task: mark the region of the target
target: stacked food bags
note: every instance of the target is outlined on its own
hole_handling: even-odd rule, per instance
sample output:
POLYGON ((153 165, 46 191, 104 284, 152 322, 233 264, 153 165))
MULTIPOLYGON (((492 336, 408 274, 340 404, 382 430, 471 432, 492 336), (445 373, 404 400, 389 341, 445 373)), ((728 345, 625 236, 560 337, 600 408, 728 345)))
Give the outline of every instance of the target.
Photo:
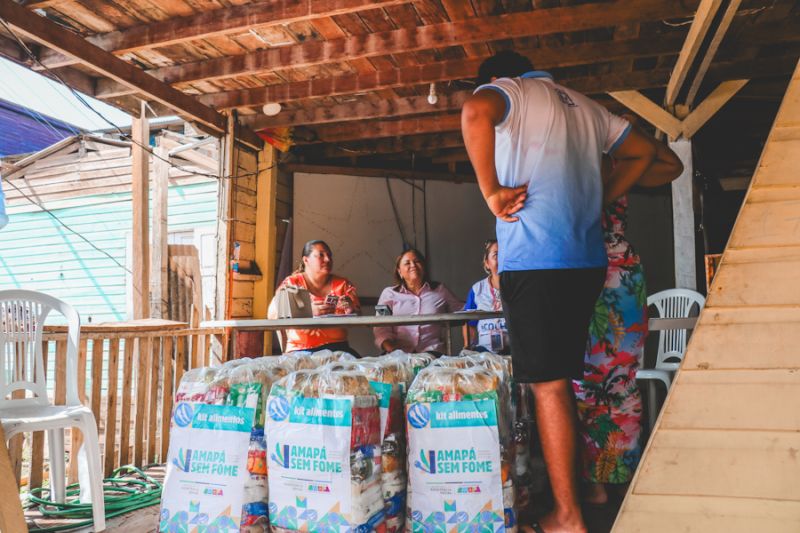
POLYGON ((487 531, 515 530, 514 495, 511 473, 513 458, 510 448, 510 405, 508 397, 510 375, 506 362, 499 356, 441 358, 419 372, 409 390, 406 401, 406 415, 408 438, 409 483, 407 529, 415 533, 447 532, 453 529, 487 531))
POLYGON ((273 385, 268 404, 267 431, 270 499, 269 511, 272 528, 276 533, 286 533, 294 531, 385 531, 384 516, 384 503, 381 492, 381 441, 378 399, 363 372, 356 369, 325 368, 295 371, 273 385))
POLYGON ((404 393, 411 379, 407 366, 402 362, 392 358, 377 357, 361 359, 356 368, 365 374, 379 399, 381 422, 381 457, 382 467, 381 482, 385 508, 387 533, 394 533, 402 530, 405 516, 407 473, 406 468, 406 436, 403 412, 404 393))
POLYGON ((268 489, 266 463, 266 445, 264 437, 264 413, 267 397, 273 382, 289 373, 290 369, 277 358, 241 359, 229 362, 219 368, 202 368, 190 370, 182 378, 175 396, 165 483, 162 498, 160 531, 190 530, 194 525, 219 530, 237 530, 254 533, 268 530, 268 489))

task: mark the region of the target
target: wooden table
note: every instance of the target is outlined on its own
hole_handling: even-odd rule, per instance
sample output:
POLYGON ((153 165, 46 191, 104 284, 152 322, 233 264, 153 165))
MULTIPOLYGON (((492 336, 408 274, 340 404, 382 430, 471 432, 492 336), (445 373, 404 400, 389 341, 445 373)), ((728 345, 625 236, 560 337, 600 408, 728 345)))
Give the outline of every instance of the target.
MULTIPOLYGON (((314 318, 272 319, 242 319, 218 320, 201 322, 200 327, 222 328, 233 328, 234 342, 237 331, 277 331, 289 329, 310 329, 333 328, 372 327, 429 324, 440 324, 447 328, 446 345, 447 353, 451 353, 453 343, 451 327, 475 320, 499 318, 503 317, 503 312, 483 311, 469 311, 453 313, 418 315, 360 316, 334 316, 314 318)), ((653 318, 649 320, 649 331, 656 331, 674 329, 693 329, 698 317, 671 319, 653 318)))

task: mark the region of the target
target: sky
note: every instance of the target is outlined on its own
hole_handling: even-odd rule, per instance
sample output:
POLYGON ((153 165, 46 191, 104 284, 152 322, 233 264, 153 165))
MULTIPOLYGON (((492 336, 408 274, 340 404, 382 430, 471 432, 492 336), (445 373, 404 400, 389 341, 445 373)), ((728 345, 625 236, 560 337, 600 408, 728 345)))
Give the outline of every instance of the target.
MULTIPOLYGON (((70 123, 86 130, 108 129, 112 127, 83 104, 65 87, 60 84, 3 58, 0 58, 0 98, 32 109, 39 113, 70 123)), ((98 111, 117 126, 123 127, 131 125, 131 117, 126 113, 93 98, 84 95, 85 99, 98 111)))

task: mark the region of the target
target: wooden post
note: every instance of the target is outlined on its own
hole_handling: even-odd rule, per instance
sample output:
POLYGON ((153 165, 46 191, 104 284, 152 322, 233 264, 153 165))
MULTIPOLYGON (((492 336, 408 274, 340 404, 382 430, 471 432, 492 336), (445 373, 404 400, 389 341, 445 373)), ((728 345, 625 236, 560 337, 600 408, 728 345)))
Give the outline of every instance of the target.
POLYGON ((132 123, 132 204, 133 222, 132 226, 133 304, 134 319, 148 318, 150 310, 150 300, 149 293, 150 285, 149 278, 150 262, 149 255, 149 153, 147 149, 149 145, 149 128, 146 116, 145 102, 141 101, 140 117, 134 117, 132 123))
POLYGON ((166 161, 169 157, 168 149, 159 144, 154 150, 153 165, 154 169, 153 176, 152 247, 152 255, 150 265, 151 278, 150 283, 151 294, 150 311, 152 318, 168 318, 168 232, 168 189, 169 165, 166 161))
POLYGON ((12 465, 9 457, 9 453, 6 447, 6 440, 1 424, 0 426, 0 492, 6 496, 0 499, 0 531, 26 531, 27 528, 23 514, 22 506, 18 497, 19 491, 16 483, 12 465))
POLYGON ((693 194, 693 184, 692 145, 690 140, 680 139, 669 143, 670 148, 679 156, 684 166, 683 172, 678 179, 671 183, 672 191, 675 277, 676 287, 696 290, 695 230, 695 226, 693 194))
MULTIPOLYGON (((261 270, 262 278, 254 283, 253 318, 267 318, 267 308, 273 296, 275 281, 277 238, 276 215, 277 181, 277 154, 274 147, 266 143, 258 156, 257 198, 256 213, 255 259, 261 270)), ((264 354, 268 355, 272 354, 272 332, 264 332, 264 354)))
MULTIPOLYGON (((233 171, 235 143, 235 123, 232 113, 228 118, 227 132, 223 138, 221 146, 219 192, 217 224, 217 257, 215 281, 215 300, 214 307, 215 319, 228 319, 229 282, 231 278, 229 263, 231 251, 231 245, 230 241, 231 227, 232 184, 229 178, 233 171)), ((220 360, 227 360, 227 334, 221 342, 215 341, 212 348, 220 360)))

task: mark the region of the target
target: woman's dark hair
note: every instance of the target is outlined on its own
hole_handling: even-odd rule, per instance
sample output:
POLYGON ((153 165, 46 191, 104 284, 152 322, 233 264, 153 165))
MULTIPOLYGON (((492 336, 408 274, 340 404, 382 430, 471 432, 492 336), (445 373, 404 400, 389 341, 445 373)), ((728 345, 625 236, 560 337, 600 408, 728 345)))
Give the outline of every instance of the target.
POLYGON ((304 244, 301 254, 301 258, 296 272, 304 272, 305 268, 305 265, 303 261, 303 258, 310 256, 313 251, 315 246, 319 245, 325 248, 329 256, 333 256, 330 246, 326 242, 322 240, 310 240, 304 244))
POLYGON ((490 252, 492 246, 498 243, 497 239, 491 238, 493 239, 487 239, 484 243, 484 250, 482 262, 483 271, 490 275, 490 271, 486 268, 485 264, 488 259, 490 252))
POLYGON ((477 81, 478 85, 490 83, 493 77, 500 78, 516 77, 535 69, 529 58, 511 50, 503 50, 488 58, 481 64, 479 68, 477 81))
POLYGON ((395 266, 393 275, 397 288, 405 286, 405 281, 399 276, 399 267, 402 259, 406 254, 413 253, 419 260, 422 263, 424 271, 423 282, 429 282, 427 264, 425 257, 420 251, 414 248, 409 248, 396 257, 395 266))

